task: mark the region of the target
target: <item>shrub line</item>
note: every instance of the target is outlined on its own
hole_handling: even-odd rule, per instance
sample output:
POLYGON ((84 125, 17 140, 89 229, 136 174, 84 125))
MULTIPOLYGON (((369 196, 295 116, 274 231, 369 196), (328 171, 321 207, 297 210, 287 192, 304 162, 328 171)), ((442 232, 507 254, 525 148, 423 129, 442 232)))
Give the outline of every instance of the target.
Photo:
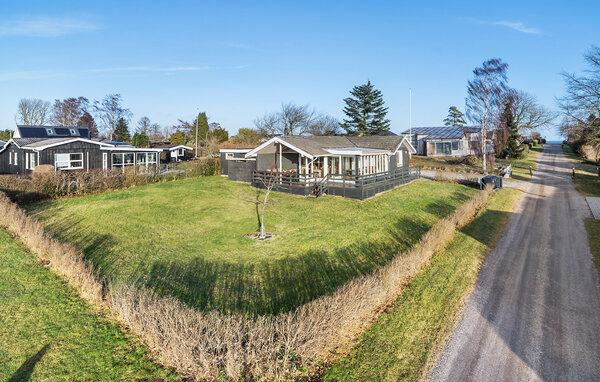
POLYGON ((441 250, 453 239, 456 229, 468 223, 487 202, 493 191, 485 190, 458 207, 452 215, 437 222, 421 239, 419 244, 407 251, 399 254, 387 264, 371 274, 352 279, 332 294, 320 297, 292 311, 275 315, 253 316, 240 313, 203 312, 186 306, 173 297, 160 297, 148 290, 125 284, 114 285, 107 283, 107 292, 103 294, 103 282, 96 278, 93 267, 85 261, 83 253, 70 244, 59 242, 45 233, 41 224, 34 218, 29 216, 4 194, 0 193, 0 224, 5 226, 22 240, 26 246, 40 258, 48 261, 52 270, 63 277, 77 289, 83 298, 94 304, 108 307, 110 312, 148 345, 159 362, 174 369, 184 377, 199 380, 217 380, 225 376, 232 380, 259 379, 266 378, 280 380, 301 376, 307 376, 335 356, 347 352, 378 315, 397 298, 409 281, 441 250))

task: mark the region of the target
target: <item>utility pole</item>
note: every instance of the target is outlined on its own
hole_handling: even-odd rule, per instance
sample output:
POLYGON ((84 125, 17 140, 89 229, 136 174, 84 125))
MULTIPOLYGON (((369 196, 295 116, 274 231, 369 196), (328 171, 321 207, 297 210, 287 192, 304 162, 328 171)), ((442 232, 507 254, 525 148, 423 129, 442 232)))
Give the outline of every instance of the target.
POLYGON ((195 142, 195 159, 199 158, 198 157, 198 127, 199 113, 199 109, 197 109, 196 127, 195 142))

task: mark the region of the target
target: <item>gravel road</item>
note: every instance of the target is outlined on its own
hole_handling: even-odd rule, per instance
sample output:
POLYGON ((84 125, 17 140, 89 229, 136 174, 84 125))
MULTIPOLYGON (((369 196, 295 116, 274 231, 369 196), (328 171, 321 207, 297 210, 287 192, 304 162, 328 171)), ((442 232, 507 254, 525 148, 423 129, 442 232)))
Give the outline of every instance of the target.
POLYGON ((434 381, 600 381, 600 291, 597 272, 592 262, 583 219, 591 215, 585 200, 573 187, 569 171, 570 164, 562 152, 560 145, 547 144, 538 157, 538 166, 530 185, 517 205, 499 244, 490 254, 483 265, 474 291, 467 301, 462 315, 429 377, 434 381))

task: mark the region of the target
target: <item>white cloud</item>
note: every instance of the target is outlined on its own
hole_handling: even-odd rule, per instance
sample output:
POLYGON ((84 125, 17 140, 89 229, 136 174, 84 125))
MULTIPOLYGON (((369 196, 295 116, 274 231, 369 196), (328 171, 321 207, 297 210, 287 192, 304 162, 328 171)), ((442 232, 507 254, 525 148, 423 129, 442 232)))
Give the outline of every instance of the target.
POLYGON ((503 26, 514 30, 522 33, 535 34, 541 34, 541 30, 537 28, 528 27, 521 22, 499 21, 498 21, 491 23, 494 25, 503 26))
POLYGON ((101 29, 99 25, 94 24, 87 21, 69 18, 60 18, 38 17, 40 18, 25 19, 14 21, 6 21, 0 23, 0 36, 16 36, 39 37, 56 37, 81 32, 91 31, 101 29))
POLYGON ((470 18, 472 19, 467 19, 471 22, 477 24, 506 27, 521 33, 534 34, 541 34, 542 32, 540 29, 526 26, 523 22, 503 21, 495 21, 491 22, 478 19, 470 18))

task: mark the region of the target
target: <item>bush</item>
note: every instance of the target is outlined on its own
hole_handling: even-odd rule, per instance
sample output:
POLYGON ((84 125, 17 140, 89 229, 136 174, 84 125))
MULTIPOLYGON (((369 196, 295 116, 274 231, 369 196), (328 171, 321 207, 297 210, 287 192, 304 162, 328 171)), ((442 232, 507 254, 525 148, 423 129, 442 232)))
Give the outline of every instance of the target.
POLYGON ((461 162, 463 164, 472 166, 477 164, 477 157, 474 155, 468 155, 464 157, 463 158, 461 162))
POLYGON ((165 174, 161 174, 157 171, 139 167, 130 167, 125 170, 96 170, 71 172, 67 171, 55 171, 52 165, 52 172, 43 166, 38 166, 30 176, 24 176, 6 175, 0 176, 0 191, 4 192, 14 201, 22 204, 52 198, 81 195, 114 190, 185 178, 218 175, 220 171, 220 159, 201 159, 193 161, 177 163, 173 169, 165 174))
POLYGON ((530 144, 522 144, 521 146, 523 149, 522 153, 529 153, 530 149, 530 144))

